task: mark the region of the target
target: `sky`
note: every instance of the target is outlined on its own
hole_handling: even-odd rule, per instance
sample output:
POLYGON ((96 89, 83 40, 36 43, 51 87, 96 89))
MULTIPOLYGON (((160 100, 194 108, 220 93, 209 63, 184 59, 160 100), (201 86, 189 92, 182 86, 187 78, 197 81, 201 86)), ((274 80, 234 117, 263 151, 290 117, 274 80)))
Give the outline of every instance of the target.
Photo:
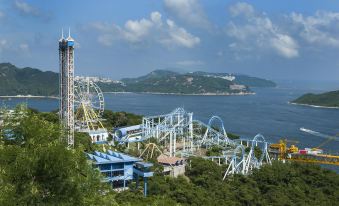
POLYGON ((58 71, 58 42, 63 27, 66 37, 70 27, 71 35, 76 40, 75 71, 77 75, 101 76, 116 79, 140 76, 156 69, 169 69, 182 72, 197 71, 239 73, 271 79, 300 80, 317 80, 328 81, 339 80, 339 1, 329 0, 277 0, 273 1, 265 0, 238 1, 232 0, 90 0, 0 0, 0 62, 9 62, 20 67, 28 66, 45 70, 58 71))

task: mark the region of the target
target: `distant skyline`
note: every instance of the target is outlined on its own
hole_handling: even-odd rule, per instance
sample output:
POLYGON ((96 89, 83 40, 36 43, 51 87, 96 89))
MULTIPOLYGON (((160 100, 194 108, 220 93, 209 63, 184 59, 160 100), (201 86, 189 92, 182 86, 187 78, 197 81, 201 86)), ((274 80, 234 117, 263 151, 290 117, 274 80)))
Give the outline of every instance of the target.
POLYGON ((314 80, 339 80, 339 1, 325 0, 290 0, 272 1, 262 0, 242 1, 212 0, 99 0, 60 0, 56 1, 36 0, 0 0, 0 62, 10 62, 20 67, 30 66, 44 70, 58 71, 58 41, 63 27, 66 36, 70 26, 72 37, 76 40, 75 67, 77 75, 104 76, 114 79, 139 76, 156 69, 174 69, 178 71, 198 71, 239 73, 271 79, 314 80))

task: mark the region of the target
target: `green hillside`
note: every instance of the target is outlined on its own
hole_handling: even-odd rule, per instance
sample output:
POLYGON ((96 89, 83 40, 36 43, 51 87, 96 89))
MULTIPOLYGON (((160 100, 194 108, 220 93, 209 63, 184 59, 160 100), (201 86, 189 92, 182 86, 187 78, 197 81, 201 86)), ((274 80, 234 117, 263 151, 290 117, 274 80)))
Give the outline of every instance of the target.
POLYGON ((126 90, 133 92, 146 92, 167 93, 190 94, 197 94, 214 93, 218 94, 227 93, 238 93, 242 91, 247 92, 250 90, 246 87, 242 90, 232 90, 229 86, 235 84, 228 80, 220 78, 209 77, 200 75, 186 74, 180 74, 172 72, 168 72, 161 70, 156 70, 145 76, 139 78, 131 79, 126 80, 126 79, 121 80, 126 84, 126 90))
POLYGON ((47 71, 48 72, 43 72, 37 69, 27 67, 20 69, 13 65, 9 63, 0 63, 0 95, 24 95, 53 96, 58 95, 58 74, 53 72, 47 71))
MULTIPOLYGON (((165 70, 155 70, 146 75, 135 78, 123 78, 120 83, 114 82, 96 82, 103 92, 140 92, 161 93, 184 94, 228 94, 249 93, 251 92, 250 87, 268 87, 275 86, 275 83, 271 81, 243 75, 233 75, 225 73, 192 72, 183 74, 165 70), (235 79, 228 79, 231 77, 235 79)), ((15 95, 55 96, 58 96, 58 73, 48 71, 44 72, 40 70, 28 67, 24 68, 19 68, 9 63, 0 63, 0 96, 15 95)))
POLYGON ((208 93, 219 94, 231 93, 250 92, 250 87, 276 87, 275 83, 269 80, 243 75, 235 75, 223 73, 193 72, 183 74, 165 70, 155 70, 148 74, 147 75, 135 78, 127 78, 120 80, 125 83, 125 91, 134 92, 148 92, 167 93, 190 94, 204 94, 208 93), (231 77, 235 78, 232 80, 229 78, 231 77))
POLYGON ((276 83, 270 80, 265 79, 246 75, 238 74, 220 73, 213 73, 205 72, 197 71, 199 72, 194 72, 190 74, 202 76, 212 76, 221 78, 227 76, 234 76, 235 78, 233 81, 234 83, 248 86, 249 87, 275 87, 277 86, 276 83))
POLYGON ((330 91, 332 92, 328 92, 320 94, 314 94, 310 93, 303 95, 295 100, 292 101, 292 103, 303 104, 318 106, 333 107, 339 107, 339 91, 330 91))

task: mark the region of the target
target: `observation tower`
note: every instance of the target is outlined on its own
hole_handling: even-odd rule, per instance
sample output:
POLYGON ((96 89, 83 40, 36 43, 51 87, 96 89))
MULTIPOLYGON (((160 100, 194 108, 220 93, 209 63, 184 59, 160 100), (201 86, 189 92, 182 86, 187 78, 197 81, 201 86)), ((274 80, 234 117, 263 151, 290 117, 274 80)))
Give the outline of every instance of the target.
POLYGON ((74 39, 71 37, 69 29, 69 34, 67 38, 64 38, 63 32, 62 30, 62 35, 59 41, 59 67, 60 71, 59 76, 59 96, 60 94, 59 111, 60 119, 62 124, 67 131, 67 141, 69 146, 72 147, 74 146, 74 39))

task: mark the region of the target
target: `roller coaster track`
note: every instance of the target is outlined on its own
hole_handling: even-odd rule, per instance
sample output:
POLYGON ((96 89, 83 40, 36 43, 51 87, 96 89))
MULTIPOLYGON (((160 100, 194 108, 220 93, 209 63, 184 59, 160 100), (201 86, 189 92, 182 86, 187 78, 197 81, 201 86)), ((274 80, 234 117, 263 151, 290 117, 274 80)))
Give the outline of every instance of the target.
POLYGON ((253 140, 251 140, 251 145, 249 153, 245 154, 244 146, 237 142, 228 138, 222 119, 217 116, 212 116, 207 124, 201 121, 193 119, 193 114, 186 111, 182 108, 177 108, 170 113, 161 115, 144 117, 141 125, 142 131, 139 136, 139 139, 131 139, 129 136, 121 138, 124 143, 129 142, 136 142, 145 141, 154 138, 166 148, 169 148, 169 156, 175 156, 178 152, 183 156, 195 156, 194 151, 203 148, 208 148, 216 145, 223 148, 223 156, 217 157, 220 158, 231 159, 230 163, 224 176, 224 179, 229 176, 235 174, 247 174, 254 168, 259 168, 265 163, 271 164, 271 161, 267 149, 267 144, 268 144, 263 136, 259 134, 255 136, 253 140), (261 145, 262 154, 258 159, 255 155, 255 148, 259 145, 261 145), (181 150, 179 152, 180 147, 177 147, 180 141, 181 150))
MULTIPOLYGON (((205 145, 209 146, 216 145, 229 145, 236 146, 236 143, 228 138, 226 133, 224 129, 224 134, 218 131, 211 126, 211 121, 209 121, 209 124, 205 124, 204 122, 197 120, 193 120, 193 124, 194 124, 201 127, 207 129, 202 137, 197 135, 194 136, 201 138, 195 141, 195 144, 201 146, 205 145)), ((211 119, 216 117, 214 116, 211 119)), ((221 127, 224 128, 224 126, 221 127)))
POLYGON ((231 176, 235 174, 248 174, 255 168, 259 168, 264 164, 271 164, 271 159, 269 155, 268 148, 268 144, 265 140, 264 136, 260 134, 258 134, 253 138, 249 153, 245 155, 244 147, 241 145, 237 146, 237 147, 234 151, 234 153, 231 162, 228 167, 226 171, 223 179, 226 179, 226 177, 231 176), (255 155, 255 149, 256 147, 260 147, 262 153, 261 154, 259 158, 258 159, 255 155))

